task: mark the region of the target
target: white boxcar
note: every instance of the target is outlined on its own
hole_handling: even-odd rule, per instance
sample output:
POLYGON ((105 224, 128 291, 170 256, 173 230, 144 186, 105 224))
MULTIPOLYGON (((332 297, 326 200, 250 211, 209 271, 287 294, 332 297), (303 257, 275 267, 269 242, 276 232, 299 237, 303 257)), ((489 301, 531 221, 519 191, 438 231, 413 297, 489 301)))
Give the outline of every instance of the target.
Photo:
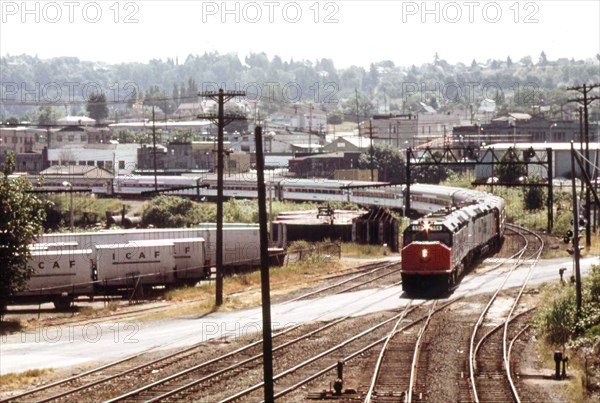
MULTIPOLYGON (((50 234, 42 235, 38 241, 39 243, 78 242, 81 248, 94 248, 99 245, 126 244, 130 242, 141 240, 155 240, 189 238, 205 238, 207 258, 213 267, 216 263, 216 225, 212 223, 204 223, 194 228, 112 230, 92 232, 50 234)), ((259 241, 259 229, 257 224, 223 224, 224 250, 223 262, 225 266, 238 265, 259 264, 260 260, 259 241)))
POLYGON ((139 281, 143 285, 166 284, 174 282, 174 273, 175 263, 173 242, 162 241, 146 242, 139 245, 128 243, 124 244, 102 245, 95 246, 97 278, 100 287, 131 287, 139 281))
MULTIPOLYGON (((46 234, 41 236, 38 242, 42 243, 57 242, 78 242, 81 248, 94 248, 98 245, 119 244, 125 244, 133 241, 187 238, 204 238, 206 242, 206 250, 208 258, 213 266, 216 264, 216 225, 212 223, 204 223, 194 228, 137 229, 127 230, 112 230, 93 232, 85 232, 54 234, 46 234)), ((260 263, 259 239, 258 224, 223 224, 223 264, 227 266, 234 265, 243 265, 260 263)))
MULTIPOLYGON (((176 238, 162 240, 174 244, 174 256, 175 264, 174 279, 176 282, 197 281, 207 277, 210 273, 210 263, 206 255, 205 240, 202 238, 176 238)), ((146 245, 156 243, 156 241, 142 240, 137 241, 130 241, 129 243, 135 245, 146 245)))
POLYGON ((92 270, 93 250, 70 250, 44 250, 32 251, 30 259, 26 265, 34 270, 28 285, 28 290, 18 294, 18 298, 27 299, 28 296, 37 296, 39 301, 56 301, 60 298, 68 304, 76 295, 93 295, 92 270))

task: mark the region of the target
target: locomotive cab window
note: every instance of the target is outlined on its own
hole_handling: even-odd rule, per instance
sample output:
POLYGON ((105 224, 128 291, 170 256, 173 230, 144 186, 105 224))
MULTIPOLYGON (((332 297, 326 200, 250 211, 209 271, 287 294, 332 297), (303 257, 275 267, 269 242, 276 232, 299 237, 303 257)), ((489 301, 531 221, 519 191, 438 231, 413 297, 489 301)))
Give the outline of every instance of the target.
POLYGON ((445 230, 443 231, 429 231, 422 230, 418 231, 406 231, 404 234, 403 244, 406 246, 414 241, 438 241, 444 244, 449 247, 453 246, 452 245, 452 237, 450 233, 445 230))

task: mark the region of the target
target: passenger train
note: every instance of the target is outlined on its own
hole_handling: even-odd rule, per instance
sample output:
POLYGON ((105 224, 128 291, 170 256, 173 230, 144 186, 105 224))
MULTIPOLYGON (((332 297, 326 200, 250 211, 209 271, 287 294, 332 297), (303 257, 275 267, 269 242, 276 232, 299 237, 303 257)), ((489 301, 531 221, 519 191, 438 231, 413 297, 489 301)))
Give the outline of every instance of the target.
MULTIPOLYGON (((168 286, 181 283, 194 282, 207 276, 209 267, 215 263, 215 226, 194 229, 101 231, 92 233, 54 234, 43 235, 32 248, 32 265, 37 271, 32 278, 29 291, 17 296, 29 300, 52 300, 59 306, 63 306, 79 295, 88 295, 126 288, 133 278, 145 279, 142 283, 168 286), (155 263, 128 262, 127 255, 136 241, 140 250, 153 247, 159 252, 155 263), (179 238, 199 246, 195 258, 178 256, 181 250, 179 238), (186 260, 197 262, 189 266, 180 266, 186 260)), ((434 185, 415 184, 410 186, 411 212, 424 217, 412 222, 404 232, 401 270, 404 290, 408 293, 434 289, 449 290, 475 259, 490 251, 497 250, 503 242, 505 219, 504 200, 486 193, 458 188, 434 185)), ((326 202, 331 201, 346 201, 365 206, 379 206, 403 211, 406 186, 381 183, 316 179, 281 179, 267 184, 268 197, 279 200, 326 202)), ((99 183, 91 191, 100 196, 113 192, 126 197, 154 190, 155 186, 170 193, 202 198, 216 197, 216 182, 202 177, 156 177, 146 177, 128 176, 115 178, 110 187, 99 183)), ((232 267, 241 262, 251 265, 259 264, 258 226, 230 225, 224 232, 224 263, 232 267)), ((239 198, 255 198, 257 193, 256 184, 252 180, 242 181, 225 178, 224 197, 239 198)))
POLYGON ((503 243, 506 217, 504 199, 493 195, 479 192, 455 189, 453 193, 448 187, 448 193, 454 203, 459 203, 456 207, 446 208, 435 213, 431 213, 413 222, 404 230, 401 268, 403 289, 408 295, 423 292, 432 293, 448 291, 458 282, 461 275, 472 266, 476 259, 488 253, 498 251, 503 243))

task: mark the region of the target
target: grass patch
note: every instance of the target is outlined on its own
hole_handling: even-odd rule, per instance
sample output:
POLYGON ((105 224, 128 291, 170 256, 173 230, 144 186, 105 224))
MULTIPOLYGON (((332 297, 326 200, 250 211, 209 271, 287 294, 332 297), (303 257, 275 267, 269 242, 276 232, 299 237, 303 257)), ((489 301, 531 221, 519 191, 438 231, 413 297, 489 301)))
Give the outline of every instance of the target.
POLYGON ((372 245, 349 243, 342 243, 342 257, 367 258, 365 257, 374 258, 384 257, 390 254, 389 249, 387 253, 384 253, 384 248, 380 245, 372 245))
POLYGON ((13 390, 17 388, 25 386, 32 385, 39 383, 39 378, 48 374, 54 372, 54 369, 34 369, 26 371, 19 373, 11 373, 4 375, 0 375, 0 390, 5 391, 13 390))
MULTIPOLYGON (((215 287, 214 280, 195 287, 186 287, 168 291, 165 295, 166 300, 178 303, 170 309, 157 313, 152 313, 143 317, 147 319, 154 319, 176 315, 195 315, 208 313, 214 311, 228 311, 258 306, 261 299, 261 289, 260 270, 224 278, 224 302, 222 306, 217 308, 214 304, 215 300, 215 287)), ((278 295, 302 288, 309 287, 321 279, 345 268, 343 264, 336 260, 331 261, 315 259, 311 259, 307 261, 292 263, 282 267, 270 267, 270 284, 272 296, 278 295)))

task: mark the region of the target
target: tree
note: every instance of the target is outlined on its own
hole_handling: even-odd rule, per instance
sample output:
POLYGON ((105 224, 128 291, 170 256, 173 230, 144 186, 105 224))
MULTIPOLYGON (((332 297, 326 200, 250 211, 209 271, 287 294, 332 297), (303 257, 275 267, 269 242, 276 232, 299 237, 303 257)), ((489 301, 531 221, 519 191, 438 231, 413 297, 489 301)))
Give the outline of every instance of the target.
MULTIPOLYGON (((381 181, 397 183, 405 183, 405 164, 402 155, 399 150, 387 145, 374 145, 373 150, 373 167, 378 170, 378 180, 381 181)), ((371 165, 371 158, 370 149, 361 154, 358 163, 360 169, 370 169, 371 165)))
POLYGON ((343 117, 342 113, 338 111, 335 111, 328 114, 328 124, 337 125, 341 124, 343 121, 343 117))
POLYGON ((136 89, 135 85, 130 96, 127 102, 128 108, 133 108, 134 104, 136 104, 138 101, 137 87, 136 89))
POLYGON ((11 116, 6 119, 6 125, 9 126, 18 126, 20 122, 18 118, 13 116, 11 116))
POLYGON ((175 196, 169 196, 163 195, 153 198, 144 208, 142 218, 142 222, 144 226, 153 225, 159 228, 171 228, 187 227, 200 222, 201 210, 199 205, 188 199, 175 196))
POLYGON ((89 97, 87 102, 86 109, 90 117, 98 122, 102 120, 107 118, 109 113, 108 108, 106 102, 106 97, 104 93, 92 93, 89 97))
POLYGON ((38 125, 42 126, 46 126, 54 124, 62 115, 59 109, 55 107, 51 106, 40 106, 37 118, 36 118, 38 125))
MULTIPOLYGON (((363 119, 371 117, 375 109, 375 107, 369 97, 359 93, 358 98, 358 112, 359 118, 363 119)), ((343 111, 346 116, 350 116, 355 117, 357 113, 357 106, 356 95, 346 101, 343 105, 343 111)))
POLYGON ((545 52, 543 51, 542 51, 539 58, 538 65, 542 66, 546 66, 548 63, 547 57, 545 52))
MULTIPOLYGON (((453 172, 445 166, 440 165, 432 166, 416 166, 411 169, 411 179, 418 183, 425 183, 436 184, 447 179, 453 172)), ((422 158, 421 162, 427 162, 431 163, 435 160, 429 153, 422 158)), ((441 153, 437 152, 432 153, 438 161, 441 157, 441 153)))
POLYGON ((526 176, 527 166, 523 164, 510 164, 510 163, 520 161, 517 153, 514 148, 509 148, 506 152, 501 159, 501 162, 495 171, 495 175, 498 177, 500 182, 505 183, 511 183, 518 182, 520 178, 526 176))
MULTIPOLYGON (((525 207, 528 210, 536 210, 541 209, 544 205, 545 199, 545 195, 544 191, 542 187, 532 187, 525 188, 523 195, 525 207)), ((536 176, 532 176, 529 180, 533 183, 540 183, 542 179, 536 176)))
POLYGON ((27 282, 33 273, 33 268, 26 266, 30 256, 29 246, 42 230, 45 218, 44 203, 33 193, 26 192, 33 187, 27 179, 19 177, 14 179, 9 177, 14 168, 14 156, 11 152, 7 158, 5 166, 0 176, 0 311, 15 293, 26 289, 27 282))

